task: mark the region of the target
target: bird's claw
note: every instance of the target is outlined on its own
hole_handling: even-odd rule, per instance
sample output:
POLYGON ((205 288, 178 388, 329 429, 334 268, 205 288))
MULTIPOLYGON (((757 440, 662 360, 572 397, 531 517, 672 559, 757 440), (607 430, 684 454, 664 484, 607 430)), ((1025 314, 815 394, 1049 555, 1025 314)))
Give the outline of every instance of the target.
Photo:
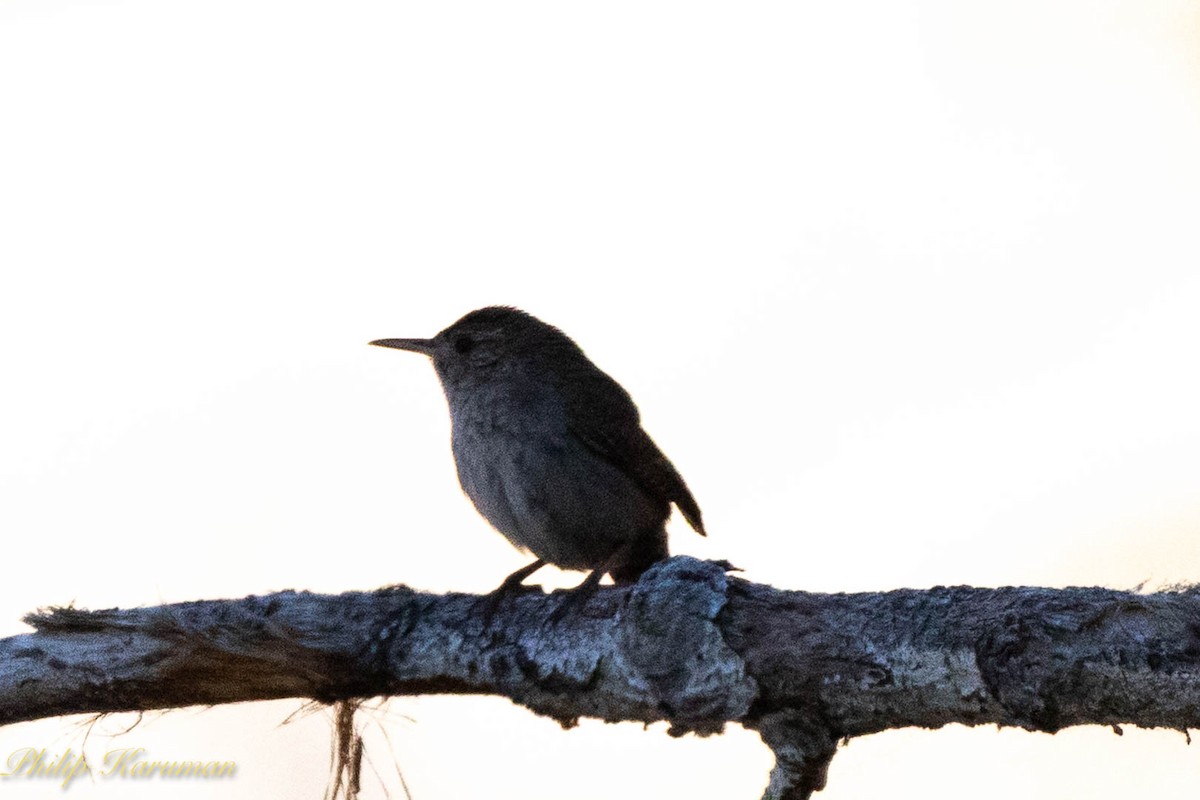
POLYGON ((503 585, 489 593, 480 597, 477 603, 478 615, 482 618, 484 628, 491 628, 497 614, 505 601, 528 593, 542 591, 540 586, 515 583, 503 585))

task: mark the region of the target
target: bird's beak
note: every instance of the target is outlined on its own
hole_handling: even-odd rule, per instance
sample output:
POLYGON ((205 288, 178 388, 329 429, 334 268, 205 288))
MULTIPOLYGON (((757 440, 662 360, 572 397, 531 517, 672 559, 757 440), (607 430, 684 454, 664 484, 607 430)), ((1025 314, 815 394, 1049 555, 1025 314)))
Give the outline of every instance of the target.
POLYGON ((368 344, 384 347, 410 351, 423 354, 427 356, 432 356, 434 352, 434 345, 432 339, 416 339, 394 338, 392 339, 382 339, 372 341, 368 344))

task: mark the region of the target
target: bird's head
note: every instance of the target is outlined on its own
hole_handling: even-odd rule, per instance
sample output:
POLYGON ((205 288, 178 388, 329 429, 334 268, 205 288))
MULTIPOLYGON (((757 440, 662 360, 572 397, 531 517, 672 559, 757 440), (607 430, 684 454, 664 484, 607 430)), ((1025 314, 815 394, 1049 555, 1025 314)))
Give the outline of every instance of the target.
POLYGON ((490 306, 472 311, 430 339, 379 339, 369 344, 424 354, 431 358, 444 387, 449 391, 460 386, 482 382, 507 373, 523 372, 553 358, 556 353, 575 355, 579 350, 568 337, 556 328, 523 311, 508 306, 490 306))

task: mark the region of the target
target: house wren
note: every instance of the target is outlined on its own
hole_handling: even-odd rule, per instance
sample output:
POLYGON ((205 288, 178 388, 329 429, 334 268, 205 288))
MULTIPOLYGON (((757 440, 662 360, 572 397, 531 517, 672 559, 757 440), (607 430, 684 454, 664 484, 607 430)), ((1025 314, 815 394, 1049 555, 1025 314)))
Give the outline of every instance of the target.
POLYGON ((557 328, 513 307, 487 307, 469 313, 431 339, 380 339, 370 344, 421 353, 431 358, 447 399, 452 423, 452 448, 461 487, 481 514, 519 550, 531 552, 537 560, 509 576, 497 591, 512 589, 546 563, 570 570, 592 570, 580 587, 587 595, 607 572, 619 586, 633 583, 650 565, 669 556, 665 526, 673 502, 694 530, 704 536, 700 509, 679 473, 644 431, 634 401, 618 383, 594 365, 575 342, 557 328))

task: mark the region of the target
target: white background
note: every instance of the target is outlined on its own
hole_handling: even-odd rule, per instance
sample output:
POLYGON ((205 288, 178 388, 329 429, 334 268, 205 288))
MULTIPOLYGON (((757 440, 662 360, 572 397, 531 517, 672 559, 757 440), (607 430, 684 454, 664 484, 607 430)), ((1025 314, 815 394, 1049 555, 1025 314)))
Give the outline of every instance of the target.
MULTIPOLYGON (((431 591, 485 591, 525 561, 471 509, 454 480, 444 402, 430 366, 417 356, 366 347, 373 337, 429 335, 481 304, 514 303, 565 329, 637 398, 648 429, 687 478, 706 514, 709 540, 673 523, 674 550, 735 561, 749 578, 791 588, 845 591, 954 584, 1154 586, 1200 578, 1200 146, 1200 2, 1051 2, 632 3, 3 0, 0 6, 0 522, 4 545, 0 634, 23 632, 20 615, 43 604, 140 605, 300 588, 331 592, 403 582, 431 591)), ((366 716, 371 761, 364 798, 402 797, 397 765, 416 798, 756 798, 771 760, 752 733, 670 740, 661 726, 585 724, 569 733, 500 699, 398 698, 366 716)), ((1200 782, 1200 752, 1176 733, 1079 729, 1055 736, 957 727, 857 739, 835 759, 825 797, 1118 798, 1182 793, 1200 782)), ((329 725, 322 711, 281 727, 299 701, 154 715, 123 737, 131 717, 108 718, 91 733, 88 755, 139 745, 159 759, 236 759, 239 777, 225 784, 76 783, 70 797, 318 798, 326 778, 329 725)), ((18 747, 80 748, 85 726, 62 719, 0 729, 0 762, 18 747)), ((53 782, 4 779, 0 791, 19 797, 63 797, 53 782)), ((544 571, 545 583, 569 586, 582 576, 544 571)))

